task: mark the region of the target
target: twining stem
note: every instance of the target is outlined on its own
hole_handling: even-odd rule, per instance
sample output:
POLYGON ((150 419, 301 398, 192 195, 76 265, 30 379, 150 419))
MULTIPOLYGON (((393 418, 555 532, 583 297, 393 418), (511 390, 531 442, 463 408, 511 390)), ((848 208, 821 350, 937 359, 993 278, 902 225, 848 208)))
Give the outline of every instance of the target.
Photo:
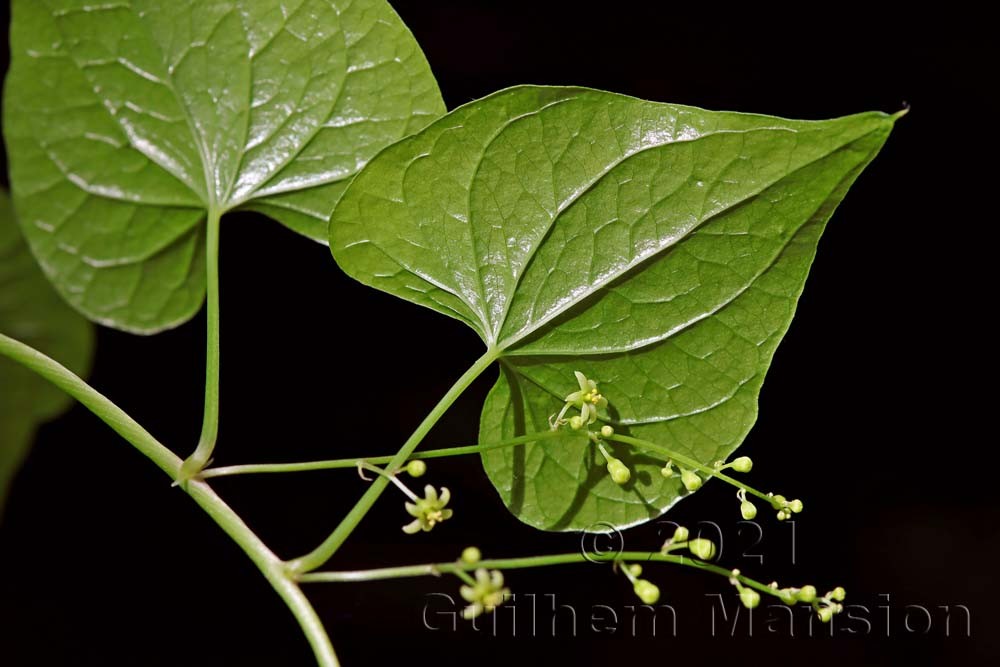
POLYGON ((692 458, 661 445, 645 440, 615 433, 605 439, 627 444, 642 449, 657 451, 663 454, 670 459, 689 468, 700 470, 707 475, 716 477, 734 486, 760 498, 768 503, 772 503, 772 497, 760 491, 748 486, 742 482, 721 472, 713 467, 703 464, 692 458))
POLYGON ((206 289, 207 293, 206 302, 207 325, 206 338, 206 358, 204 411, 202 429, 198 444, 194 452, 183 464, 181 472, 181 482, 194 476, 207 465, 213 453, 217 440, 219 416, 220 382, 220 332, 219 277, 220 213, 214 206, 208 209, 206 237, 206 289))
MULTIPOLYGON (((336 667, 339 663, 326 632, 310 603, 281 560, 264 544, 242 520, 205 482, 190 479, 182 488, 254 562, 294 615, 312 647, 318 664, 322 667, 336 667)), ((76 399, 153 462, 173 480, 178 480, 182 464, 181 460, 120 408, 65 367, 38 351, 0 333, 0 354, 24 365, 76 399)))
MULTIPOLYGON (((424 576, 436 576, 470 571, 480 568, 503 570, 520 569, 567 564, 624 561, 653 562, 664 562, 696 568, 729 578, 734 576, 733 571, 713 564, 679 555, 656 552, 625 551, 602 558, 589 553, 578 552, 528 557, 499 559, 486 559, 473 563, 458 561, 400 566, 362 570, 321 572, 313 572, 300 575, 298 579, 301 583, 329 583, 358 582, 424 576)), ((740 574, 735 576, 741 583, 778 598, 778 590, 740 574)))
MULTIPOLYGON (((383 465, 392 461, 396 455, 373 457, 362 457, 290 463, 248 464, 211 468, 202 471, 198 478, 204 479, 227 476, 250 474, 304 472, 348 468, 354 468, 361 462, 383 465)), ((561 431, 545 431, 498 442, 413 452, 407 460, 440 458, 473 454, 530 443, 563 435, 561 431)))
MULTIPOLYGON (((300 574, 314 570, 327 562, 349 536, 374 504, 388 485, 388 480, 384 477, 378 477, 369 487, 352 509, 323 543, 309 553, 288 563, 289 569, 293 572, 300 574)), ((387 469, 396 471, 404 464, 430 430, 453 403, 476 378, 498 358, 499 352, 491 348, 470 367, 455 383, 424 419, 397 453, 388 462, 387 469)))

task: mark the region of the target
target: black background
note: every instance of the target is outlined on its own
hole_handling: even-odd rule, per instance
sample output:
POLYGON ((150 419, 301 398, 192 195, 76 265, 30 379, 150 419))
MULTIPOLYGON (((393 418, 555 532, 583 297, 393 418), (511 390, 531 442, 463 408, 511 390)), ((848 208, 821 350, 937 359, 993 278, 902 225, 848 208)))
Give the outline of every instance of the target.
MULTIPOLYGON (((712 594, 724 594, 732 613, 732 589, 720 578, 667 566, 648 570, 677 614, 677 636, 663 616, 655 637, 646 623, 630 638, 632 594, 624 579, 599 566, 575 566, 509 573, 508 581, 520 598, 516 626, 504 615, 495 632, 427 630, 421 616, 428 592, 457 593, 455 578, 308 588, 345 664, 526 664, 661 661, 807 661, 813 664, 996 664, 998 507, 987 401, 994 339, 980 317, 995 300, 984 297, 995 214, 989 203, 996 75, 983 19, 950 4, 946 13, 915 14, 906 3, 876 9, 813 4, 807 16, 756 4, 739 13, 712 5, 622 2, 590 7, 575 3, 394 2, 427 54, 449 108, 518 83, 580 84, 662 101, 804 118, 913 107, 833 217, 790 331, 781 345, 760 398, 760 419, 740 452, 753 455, 755 483, 805 499, 790 564, 790 530, 761 512, 763 564, 740 555, 753 541, 736 533, 737 508, 728 487, 712 483, 668 515, 682 523, 716 520, 725 531, 723 562, 766 580, 847 587, 850 603, 868 606, 871 625, 840 624, 832 639, 803 622, 770 634, 761 613, 749 640, 747 626, 711 628, 712 594), (619 613, 618 632, 597 634, 588 616, 601 603, 619 613), (578 610, 575 640, 564 612, 553 639, 549 594, 578 610), (905 607, 920 604, 933 614, 929 632, 923 614, 905 607), (534 632, 526 593, 537 595, 534 632), (946 632, 942 604, 951 607, 952 627, 946 632), (968 638, 959 604, 971 612, 968 638)), ((13 490, 0 533, 0 663, 15 665, 307 665, 312 658, 290 615, 244 555, 155 468, 82 408, 45 427, 13 490)), ((356 284, 339 272, 326 249, 256 215, 235 215, 224 222, 222 236, 223 384, 219 464, 391 453, 482 349, 475 335, 454 321, 356 284)), ((401 500, 390 490, 335 559, 337 569, 450 559, 471 542, 493 557, 578 550, 580 536, 538 533, 505 511, 474 457, 432 463, 428 479, 454 491, 456 518, 431 533, 405 538, 401 500)), ((148 339, 101 329, 92 383, 181 455, 190 451, 200 429, 204 317, 148 339)), ((351 471, 220 480, 216 488, 281 556, 299 556, 323 538, 365 487, 351 471)), ((426 447, 471 443, 492 371, 474 385, 430 435, 426 447)), ((625 533, 628 548, 656 549, 665 528, 654 523, 625 533)))

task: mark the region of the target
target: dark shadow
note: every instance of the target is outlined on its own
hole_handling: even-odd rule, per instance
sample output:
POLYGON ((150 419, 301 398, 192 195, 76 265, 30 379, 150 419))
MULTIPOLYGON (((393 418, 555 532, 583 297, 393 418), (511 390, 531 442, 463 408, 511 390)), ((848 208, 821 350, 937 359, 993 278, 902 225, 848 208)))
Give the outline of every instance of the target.
MULTIPOLYGON (((522 510, 525 492, 525 476, 526 454, 524 445, 513 447, 512 475, 510 501, 510 510, 518 516, 522 510)), ((511 399, 510 403, 513 411, 514 425, 514 436, 526 435, 525 414, 523 396, 516 372, 502 362, 501 369, 510 390, 511 399)))

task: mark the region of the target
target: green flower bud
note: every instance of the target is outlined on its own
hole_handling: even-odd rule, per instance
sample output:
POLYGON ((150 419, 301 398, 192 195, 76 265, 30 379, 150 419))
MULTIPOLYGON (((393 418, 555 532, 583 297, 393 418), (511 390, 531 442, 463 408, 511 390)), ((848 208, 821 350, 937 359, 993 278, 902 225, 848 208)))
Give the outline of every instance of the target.
POLYGON ((618 459, 614 458, 607 463, 607 469, 613 481, 619 485, 624 485, 630 480, 631 474, 629 468, 618 459))
POLYGON ((829 622, 832 618, 835 612, 835 608, 831 606, 825 606, 817 609, 818 616, 821 622, 825 623, 829 622))
POLYGON ((461 559, 464 563, 471 564, 477 564, 481 559, 481 553, 480 549, 474 546, 468 546, 462 552, 461 559))
POLYGON ((686 527, 678 526, 675 531, 672 538, 673 542, 686 542, 689 537, 689 531, 686 527))
POLYGON ((411 476, 415 478, 419 478, 425 474, 427 470, 427 464, 422 460, 410 460, 405 467, 406 472, 411 476))
POLYGON ((642 574, 642 566, 639 564, 633 564, 628 566, 630 572, 632 576, 637 577, 642 574))
POLYGON ((693 492, 699 489, 702 484, 702 480, 697 474, 690 470, 684 469, 681 474, 682 483, 689 492, 693 492))
POLYGON ((754 609, 760 604, 760 594, 756 591, 750 588, 742 588, 739 595, 742 603, 747 609, 754 609))
POLYGON ((635 581, 634 586, 634 592, 643 603, 650 605, 654 604, 659 600, 660 592, 657 586, 646 580, 640 579, 635 581))
POLYGON ((782 495, 774 495, 771 499, 771 503, 773 508, 777 510, 783 509, 787 503, 786 498, 782 495))
POLYGON ((831 599, 838 601, 844 601, 846 594, 845 588, 838 586, 833 591, 828 594, 831 599))
POLYGON ((741 456, 734 460, 731 465, 732 469, 738 472, 745 473, 750 472, 753 464, 751 459, 746 456, 741 456))
POLYGON ((783 521, 790 517, 786 510, 782 510, 777 513, 777 518, 779 521, 783 521))
POLYGON ((707 561, 712 559, 716 553, 716 549, 714 543, 707 539, 699 538, 688 541, 687 547, 690 552, 699 559, 707 561))
POLYGON ((671 462, 667 462, 667 464, 660 470, 661 474, 664 478, 669 478, 673 476, 674 472, 671 462))
POLYGON ((574 430, 578 430, 582 428, 585 423, 583 418, 579 416, 574 416, 570 418, 569 423, 570 427, 574 430))
POLYGON ((614 429, 609 425, 603 425, 600 431, 602 437, 607 438, 611 437, 614 433, 614 429))
POLYGON ((803 508, 803 504, 801 500, 796 499, 791 501, 790 502, 788 508, 794 513, 798 513, 802 512, 803 508))
POLYGON ((787 605, 791 606, 795 605, 797 601, 797 597, 794 591, 790 588, 786 588, 778 590, 777 594, 780 600, 787 605))
POLYGON ((749 501, 743 500, 741 504, 740 510, 742 515, 745 520, 750 520, 754 519, 757 513, 757 510, 755 505, 749 501))
POLYGON ((813 602, 816 598, 817 592, 814 586, 810 585, 806 585, 799 589, 796 595, 797 599, 802 602, 809 603, 813 602))

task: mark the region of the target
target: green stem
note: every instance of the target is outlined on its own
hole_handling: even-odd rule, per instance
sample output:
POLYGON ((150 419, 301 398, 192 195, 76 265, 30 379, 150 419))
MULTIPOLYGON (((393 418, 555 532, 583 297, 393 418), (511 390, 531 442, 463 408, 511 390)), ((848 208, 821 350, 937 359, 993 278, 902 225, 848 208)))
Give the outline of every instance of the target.
MULTIPOLYGON (((435 576, 471 571, 479 568, 505 570, 572 564, 594 563, 594 554, 570 553, 517 558, 487 559, 474 563, 458 561, 400 566, 362 570, 306 573, 299 576, 299 583, 331 583, 360 582, 424 576, 435 576)), ((603 561, 656 562, 672 563, 710 572, 728 578, 733 576, 732 570, 680 555, 655 552, 627 551, 615 554, 603 561)), ((740 574, 736 577, 741 583, 778 598, 778 590, 740 574)))
MULTIPOLYGON (((370 486, 364 494, 326 540, 310 553, 289 562, 289 569, 297 574, 305 573, 320 567, 327 562, 349 536, 371 508, 389 483, 384 477, 379 477, 370 486)), ((425 418, 397 453, 388 462, 387 469, 396 471, 404 464, 430 430, 453 403, 475 379, 498 358, 499 352, 491 348, 470 367, 455 383, 425 418)))
MULTIPOLYGON (((384 478, 392 483, 414 503, 419 502, 419 498, 402 482, 396 476, 379 467, 364 461, 359 461, 357 466, 359 473, 364 470, 376 473, 380 477, 384 478)), ((362 479, 369 480, 362 476, 362 479)))
POLYGON ((771 504, 772 497, 749 486, 740 481, 733 478, 710 466, 705 465, 690 457, 658 444, 629 436, 616 434, 605 439, 631 445, 641 449, 657 451, 663 454, 672 460, 688 467, 699 470, 707 475, 716 477, 736 487, 752 494, 771 504))
POLYGON ((459 569, 453 573, 465 583, 470 586, 475 586, 476 582, 466 571, 459 569))
MULTIPOLYGON (((308 462, 261 464, 249 464, 210 468, 203 471, 198 477, 204 479, 227 476, 249 474, 303 472, 357 467, 360 462, 383 465, 392 461, 396 455, 326 460, 308 462)), ((409 460, 420 459, 430 459, 472 454, 534 442, 548 438, 563 435, 561 431, 545 431, 494 443, 455 447, 415 452, 410 455, 409 460)))
MULTIPOLYGON (((205 482, 191 481, 183 486, 184 490, 254 562, 294 615, 312 647, 318 664, 322 667, 333 667, 339 664, 327 634, 306 596, 288 572, 286 566, 253 532, 231 508, 205 482)), ((56 361, 18 341, 0 334, 0 355, 6 356, 35 372, 61 389, 81 403, 154 463, 172 479, 177 481, 182 464, 180 459, 114 403, 56 361)))
POLYGON ((194 452, 183 464, 179 481, 185 481, 194 476, 208 464, 214 451, 217 439, 219 418, 220 380, 220 333, 219 276, 220 212, 210 206, 207 218, 206 247, 206 266, 207 270, 206 297, 207 328, 206 337, 206 369, 204 411, 202 429, 198 444, 194 452))

